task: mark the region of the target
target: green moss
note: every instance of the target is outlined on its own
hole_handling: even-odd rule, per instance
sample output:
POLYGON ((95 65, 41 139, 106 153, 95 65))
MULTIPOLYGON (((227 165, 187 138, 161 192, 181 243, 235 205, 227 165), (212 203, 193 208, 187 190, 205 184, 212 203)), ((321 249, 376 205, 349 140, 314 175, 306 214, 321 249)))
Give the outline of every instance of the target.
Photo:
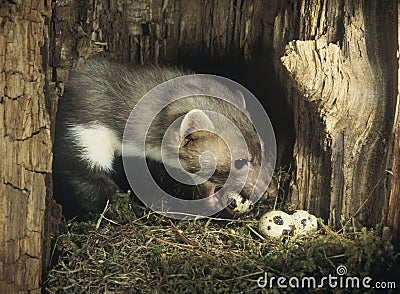
MULTIPOLYGON (((59 236, 56 245, 58 256, 57 263, 49 273, 49 278, 46 282, 46 288, 49 293, 69 292, 104 293, 105 289, 125 293, 253 293, 261 292, 278 293, 280 289, 276 287, 272 289, 262 289, 257 286, 257 279, 267 273, 269 277, 313 277, 319 279, 330 274, 335 276, 337 267, 341 265, 346 266, 348 276, 364 277, 369 276, 375 281, 398 281, 399 273, 399 257, 391 242, 387 231, 363 229, 357 232, 327 235, 322 232, 309 236, 282 241, 264 240, 254 233, 258 224, 249 217, 242 220, 199 220, 187 222, 172 222, 149 212, 138 219, 132 219, 124 225, 115 225, 105 221, 97 231, 92 223, 78 223, 69 225, 67 232, 59 236)), ((334 290, 329 288, 307 290, 313 292, 334 290)), ((286 289, 286 292, 298 293, 300 289, 286 289)), ((346 289, 333 289, 337 292, 346 292, 346 289)))
POLYGON ((130 191, 124 193, 122 192, 117 192, 113 197, 110 202, 109 206, 106 212, 106 217, 120 224, 124 224, 128 222, 133 218, 132 203, 131 195, 130 191))

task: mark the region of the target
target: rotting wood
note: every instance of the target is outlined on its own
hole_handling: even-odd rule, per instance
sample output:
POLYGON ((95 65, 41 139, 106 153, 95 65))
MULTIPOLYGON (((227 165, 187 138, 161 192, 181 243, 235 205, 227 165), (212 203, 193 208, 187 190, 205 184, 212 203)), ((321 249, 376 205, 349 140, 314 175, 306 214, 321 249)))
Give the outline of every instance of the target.
POLYGON ((354 217, 363 225, 374 225, 380 223, 388 195, 385 191, 385 183, 388 176, 386 162, 394 115, 393 105, 397 95, 391 89, 396 88, 397 81, 393 64, 396 60, 396 44, 390 42, 397 34, 396 28, 397 16, 396 1, 388 1, 382 9, 380 1, 365 1, 351 2, 338 0, 327 2, 311 0, 298 0, 293 2, 277 16, 275 23, 274 44, 277 71, 285 84, 290 102, 293 107, 296 142, 294 149, 295 171, 291 186, 291 202, 294 208, 307 209, 324 219, 329 220, 329 224, 339 226, 342 221, 354 217))

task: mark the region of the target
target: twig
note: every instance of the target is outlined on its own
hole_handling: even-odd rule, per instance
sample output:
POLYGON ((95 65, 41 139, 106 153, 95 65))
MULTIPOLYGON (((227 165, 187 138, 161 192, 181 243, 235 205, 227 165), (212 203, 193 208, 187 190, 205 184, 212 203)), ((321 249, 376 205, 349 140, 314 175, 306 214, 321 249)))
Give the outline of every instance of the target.
POLYGON ((257 236, 261 239, 265 241, 267 240, 255 230, 250 226, 247 224, 246 223, 246 227, 251 231, 257 236))
POLYGON ((178 234, 184 242, 188 243, 188 244, 196 247, 200 247, 196 242, 190 239, 184 234, 182 230, 180 230, 170 219, 170 223, 172 227, 176 230, 178 234))
POLYGON ((156 241, 164 243, 172 246, 177 247, 181 249, 192 249, 192 251, 204 257, 206 257, 214 261, 216 261, 216 258, 200 250, 198 250, 194 248, 189 248, 194 246, 187 245, 185 246, 184 246, 180 244, 175 243, 158 238, 153 236, 152 239, 156 240, 156 241), (191 246, 189 247, 187 246, 191 246))
POLYGON ((116 222, 112 220, 105 217, 105 214, 109 208, 109 199, 107 199, 107 201, 102 213, 101 213, 99 218, 96 224, 96 225, 95 229, 98 230, 100 226, 103 219, 105 219, 107 221, 116 225, 121 225, 116 222))

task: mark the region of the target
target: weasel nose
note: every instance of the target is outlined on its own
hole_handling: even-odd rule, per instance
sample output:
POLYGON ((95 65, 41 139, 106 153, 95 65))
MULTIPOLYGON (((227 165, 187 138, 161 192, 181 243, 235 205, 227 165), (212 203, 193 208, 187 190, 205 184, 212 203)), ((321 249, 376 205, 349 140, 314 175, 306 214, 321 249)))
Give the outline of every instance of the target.
POLYGON ((279 188, 277 182, 273 179, 271 179, 271 180, 267 187, 265 182, 261 184, 254 187, 249 187, 252 188, 252 189, 250 193, 246 193, 246 186, 245 189, 241 191, 243 192, 240 194, 243 194, 249 196, 249 200, 256 202, 259 200, 266 200, 270 198, 275 198, 278 194, 279 188))

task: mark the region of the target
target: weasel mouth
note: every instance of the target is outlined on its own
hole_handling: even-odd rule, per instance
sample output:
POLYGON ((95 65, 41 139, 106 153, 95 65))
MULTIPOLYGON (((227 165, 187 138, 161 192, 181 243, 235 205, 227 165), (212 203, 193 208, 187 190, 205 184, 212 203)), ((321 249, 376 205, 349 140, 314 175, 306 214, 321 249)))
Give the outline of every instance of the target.
POLYGON ((220 192, 221 188, 222 190, 222 186, 218 185, 209 190, 209 197, 207 197, 207 201, 210 208, 222 210, 224 207, 223 198, 221 193, 220 192))
POLYGON ((220 192, 222 188, 222 186, 218 185, 214 187, 215 188, 211 190, 212 195, 210 196, 214 196, 217 197, 221 202, 222 198, 222 193, 220 192))

